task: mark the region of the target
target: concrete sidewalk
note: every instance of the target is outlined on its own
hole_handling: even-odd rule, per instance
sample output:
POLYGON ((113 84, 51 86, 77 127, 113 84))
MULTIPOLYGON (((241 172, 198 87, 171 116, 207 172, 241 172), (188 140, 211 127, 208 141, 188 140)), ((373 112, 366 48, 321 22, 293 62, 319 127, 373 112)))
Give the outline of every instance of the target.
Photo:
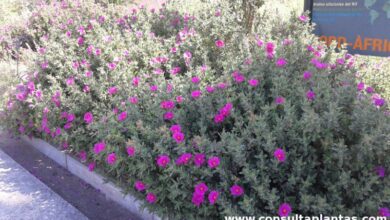
POLYGON ((50 220, 54 219, 59 220, 78 220, 89 219, 54 192, 39 180, 27 171, 6 154, 0 149, 0 220, 50 220))

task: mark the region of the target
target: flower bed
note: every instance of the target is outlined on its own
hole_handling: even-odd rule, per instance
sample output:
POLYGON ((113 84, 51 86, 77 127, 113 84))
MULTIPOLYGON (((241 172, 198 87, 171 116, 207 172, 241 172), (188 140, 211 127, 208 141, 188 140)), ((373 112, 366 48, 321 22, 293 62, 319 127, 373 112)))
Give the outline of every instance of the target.
POLYGON ((58 144, 87 164, 91 172, 98 169, 116 180, 126 190, 144 201, 149 210, 172 219, 217 219, 231 215, 275 215, 286 216, 295 213, 306 215, 389 215, 390 183, 386 170, 390 165, 390 120, 386 101, 357 81, 355 76, 360 68, 354 66, 354 57, 325 48, 310 32, 312 28, 304 15, 287 22, 257 19, 244 21, 252 26, 243 25, 241 14, 234 3, 205 4, 209 9, 194 15, 184 14, 175 10, 176 3, 165 5, 159 12, 136 9, 120 11, 113 8, 105 9, 89 2, 82 6, 76 0, 47 6, 30 21, 40 43, 37 53, 37 66, 33 67, 28 81, 18 86, 9 101, 6 124, 16 132, 42 138, 58 144))

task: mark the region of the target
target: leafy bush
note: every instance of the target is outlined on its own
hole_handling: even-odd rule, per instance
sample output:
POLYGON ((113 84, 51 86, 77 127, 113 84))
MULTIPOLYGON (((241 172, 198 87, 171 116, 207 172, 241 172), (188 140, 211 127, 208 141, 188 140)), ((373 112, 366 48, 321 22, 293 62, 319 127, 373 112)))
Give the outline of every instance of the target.
POLYGON ((390 202, 390 182, 386 170, 390 165, 390 120, 386 101, 369 90, 364 90, 355 76, 360 69, 353 57, 327 49, 310 33, 312 29, 305 16, 293 17, 286 22, 254 11, 253 25, 242 26, 242 13, 234 13, 242 2, 220 1, 200 5, 206 9, 193 14, 178 13, 180 2, 167 3, 159 12, 149 12, 145 9, 129 10, 116 6, 106 9, 90 2, 79 4, 76 0, 65 3, 46 5, 31 20, 32 34, 39 40, 37 64, 31 71, 30 78, 16 88, 9 100, 5 123, 17 133, 43 138, 64 148, 87 164, 92 172, 96 168, 141 199, 150 210, 172 219, 218 219, 226 215, 287 215, 293 213, 308 215, 387 215, 390 202))

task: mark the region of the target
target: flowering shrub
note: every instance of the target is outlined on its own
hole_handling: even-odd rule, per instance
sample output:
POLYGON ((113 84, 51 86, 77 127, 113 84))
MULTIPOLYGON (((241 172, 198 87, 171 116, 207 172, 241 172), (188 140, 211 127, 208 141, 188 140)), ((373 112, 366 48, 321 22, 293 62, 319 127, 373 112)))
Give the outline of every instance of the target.
POLYGON ((91 173, 96 169, 113 178, 145 203, 150 210, 172 219, 218 219, 227 215, 275 215, 286 216, 297 213, 307 215, 387 215, 390 202, 390 183, 388 173, 390 162, 390 120, 386 101, 358 81, 355 76, 359 69, 355 64, 354 57, 329 50, 315 40, 305 16, 294 17, 289 21, 266 24, 256 23, 249 29, 242 27, 234 13, 230 13, 231 5, 208 3, 209 10, 192 15, 175 11, 176 3, 170 3, 157 12, 136 8, 129 11, 105 10, 96 5, 87 3, 81 7, 77 0, 50 5, 41 12, 49 14, 38 18, 53 18, 38 51, 40 55, 29 79, 18 86, 9 100, 5 123, 17 133, 43 138, 64 148, 87 164, 91 173))

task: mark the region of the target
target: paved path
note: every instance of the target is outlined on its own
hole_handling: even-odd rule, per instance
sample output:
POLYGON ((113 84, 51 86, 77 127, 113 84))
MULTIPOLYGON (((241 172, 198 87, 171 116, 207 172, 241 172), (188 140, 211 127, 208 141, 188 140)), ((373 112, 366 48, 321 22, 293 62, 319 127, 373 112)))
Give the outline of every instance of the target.
POLYGON ((11 158, 2 151, 0 149, 0 219, 3 220, 36 220, 46 220, 44 219, 68 220, 75 219, 79 220, 88 219, 76 209, 64 200, 40 181, 18 164, 11 158))

